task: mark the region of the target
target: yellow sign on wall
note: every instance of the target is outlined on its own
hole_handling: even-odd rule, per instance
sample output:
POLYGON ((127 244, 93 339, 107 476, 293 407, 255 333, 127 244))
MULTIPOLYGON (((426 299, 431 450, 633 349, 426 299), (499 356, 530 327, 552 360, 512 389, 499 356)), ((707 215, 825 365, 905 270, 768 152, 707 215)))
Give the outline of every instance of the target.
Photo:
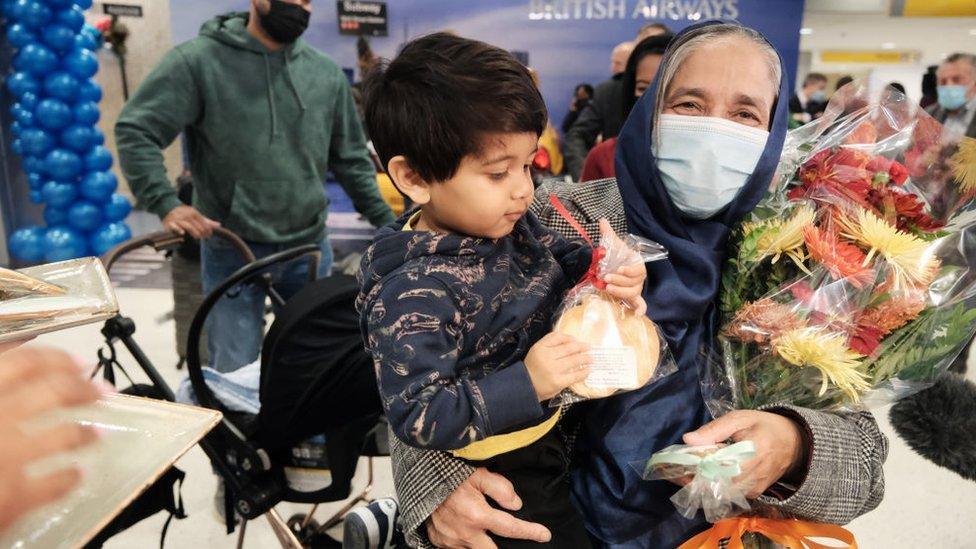
POLYGON ((876 64, 900 64, 916 62, 920 56, 918 51, 881 50, 825 50, 820 53, 822 63, 853 63, 876 64))
POLYGON ((903 0, 904 4, 902 15, 905 17, 951 17, 976 16, 976 0, 903 0))

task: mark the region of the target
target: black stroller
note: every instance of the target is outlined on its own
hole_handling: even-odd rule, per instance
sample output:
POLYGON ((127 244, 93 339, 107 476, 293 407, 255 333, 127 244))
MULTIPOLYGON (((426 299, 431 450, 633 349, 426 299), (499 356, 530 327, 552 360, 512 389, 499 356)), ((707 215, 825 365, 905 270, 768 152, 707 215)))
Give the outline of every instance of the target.
MULTIPOLYGON (((205 298, 189 327, 187 369, 198 403, 224 413, 223 421, 199 443, 226 486, 227 533, 234 532, 234 512, 243 519, 238 547, 243 542, 247 521, 266 515, 283 547, 296 548, 311 545, 322 533, 342 521, 342 516, 355 505, 367 500, 373 479, 373 456, 388 455, 387 435, 371 362, 361 340, 354 303, 359 287, 352 276, 334 276, 315 281, 319 252, 315 245, 300 246, 256 261, 245 243, 227 230, 218 229, 214 236, 229 240, 248 262, 205 298), (201 334, 208 314, 227 291, 241 284, 257 284, 280 309, 263 342, 261 357, 260 411, 256 416, 230 411, 216 397, 205 382, 200 357, 201 334), (289 487, 282 469, 296 443, 323 433, 332 483, 314 492, 300 492, 289 487), (275 290, 268 271, 277 265, 300 260, 310 261, 310 284, 286 303, 275 290), (318 504, 346 500, 352 492, 352 480, 360 455, 368 456, 368 485, 332 517, 320 525, 312 519, 318 504), (310 514, 294 516, 286 523, 273 508, 281 501, 315 504, 310 514)), ((104 377, 114 383, 117 368, 113 344, 118 340, 130 351, 150 380, 156 397, 174 401, 174 394, 132 338, 135 329, 132 321, 120 315, 107 321, 103 331, 109 353, 98 352, 104 377)), ((106 253, 103 260, 107 270, 125 253, 144 246, 170 251, 181 244, 183 238, 165 231, 127 242, 106 253)))

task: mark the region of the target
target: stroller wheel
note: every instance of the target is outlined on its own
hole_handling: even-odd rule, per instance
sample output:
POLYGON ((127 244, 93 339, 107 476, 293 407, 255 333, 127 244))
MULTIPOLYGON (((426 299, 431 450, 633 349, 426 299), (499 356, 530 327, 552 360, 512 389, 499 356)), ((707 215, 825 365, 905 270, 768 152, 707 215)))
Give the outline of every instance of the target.
POLYGON ((320 524, 314 519, 309 520, 306 514, 299 513, 291 516, 287 521, 287 525, 296 536, 304 543, 312 537, 320 528, 320 524), (308 520, 307 525, 305 520, 308 520))

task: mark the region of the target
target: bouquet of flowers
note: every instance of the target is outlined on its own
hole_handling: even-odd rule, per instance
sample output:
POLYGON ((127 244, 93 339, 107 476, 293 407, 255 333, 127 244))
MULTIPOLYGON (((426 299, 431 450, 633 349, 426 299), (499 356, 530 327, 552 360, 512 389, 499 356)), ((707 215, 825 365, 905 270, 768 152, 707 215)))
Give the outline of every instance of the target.
POLYGON ((773 191, 734 233, 729 262, 723 273, 721 304, 724 326, 720 340, 721 367, 715 370, 715 413, 731 408, 757 408, 774 404, 790 404, 822 410, 852 410, 887 402, 928 386, 946 369, 976 332, 976 189, 976 140, 946 135, 938 123, 896 91, 886 91, 876 103, 865 102, 865 90, 855 84, 843 89, 822 119, 791 133, 773 191))
MULTIPOLYGON (((976 332, 976 140, 947 133, 934 119, 893 89, 874 97, 857 81, 840 90, 828 105, 824 117, 790 132, 769 194, 733 233, 720 295, 723 324, 715 359, 702 381, 710 409, 717 416, 734 409, 753 409, 786 404, 827 411, 854 411, 889 402, 929 386, 944 372, 976 332)), ((716 526, 682 547, 712 547, 717 539, 732 538, 728 547, 741 547, 743 533, 751 531, 793 547, 809 536, 822 536, 853 543, 851 534, 834 526, 764 517, 769 512, 748 508, 735 481, 739 466, 750 454, 714 448, 690 460, 684 447, 672 447, 655 455, 642 469, 648 479, 695 478, 673 500, 686 516, 703 508, 716 526), (751 517, 730 518, 747 510, 751 517)))

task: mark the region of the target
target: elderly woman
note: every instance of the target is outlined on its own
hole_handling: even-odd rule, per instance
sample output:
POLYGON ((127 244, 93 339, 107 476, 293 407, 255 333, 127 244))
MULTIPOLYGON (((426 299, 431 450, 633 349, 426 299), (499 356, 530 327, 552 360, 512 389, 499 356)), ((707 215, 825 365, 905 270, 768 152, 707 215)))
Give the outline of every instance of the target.
MULTIPOLYGON (((888 446, 870 413, 835 415, 787 406, 757 411, 735 411, 713 421, 699 387, 704 354, 718 331, 717 297, 729 231, 754 208, 768 188, 778 161, 787 127, 787 84, 777 52, 758 32, 736 25, 710 22, 693 26, 677 36, 667 51, 654 85, 635 106, 621 133, 617 151, 617 180, 540 188, 534 209, 542 220, 568 236, 576 232, 548 207, 547 194, 556 193, 587 230, 596 234, 596 221, 605 216, 619 233, 630 232, 659 242, 670 250, 670 261, 648 264, 647 313, 665 332, 680 371, 643 389, 575 406, 579 429, 566 434, 575 440, 572 489, 575 500, 596 546, 673 548, 708 526, 701 517, 685 519, 668 500, 678 487, 662 481, 644 482, 630 465, 673 443, 707 444, 728 440, 752 440, 758 456, 743 467, 742 479, 754 486, 749 496, 792 517, 843 524, 876 507, 883 495, 883 465, 888 446)), ((394 472, 404 525, 413 544, 444 546, 492 547, 499 538, 524 539, 527 547, 549 540, 546 528, 517 519, 520 500, 505 479, 443 454, 394 445, 394 472)))

